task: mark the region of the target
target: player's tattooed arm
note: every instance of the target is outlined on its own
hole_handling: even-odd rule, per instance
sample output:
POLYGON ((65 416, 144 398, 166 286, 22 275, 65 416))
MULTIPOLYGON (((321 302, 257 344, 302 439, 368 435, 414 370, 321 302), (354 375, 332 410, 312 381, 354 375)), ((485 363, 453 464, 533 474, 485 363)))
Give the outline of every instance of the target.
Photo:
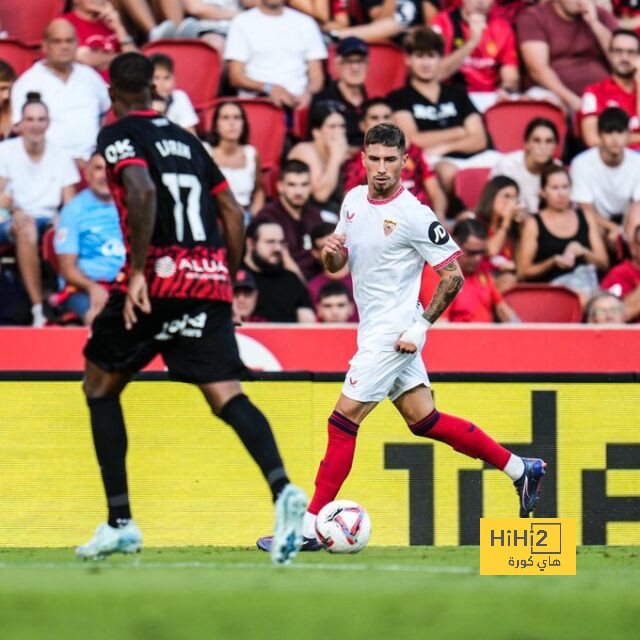
POLYGON ((242 258, 244 249, 244 239, 245 233, 243 212, 234 197, 230 189, 224 189, 215 196, 219 209, 224 231, 225 242, 227 247, 227 260, 232 281, 234 280, 242 258))
POLYGON ((131 269, 135 272, 144 272, 148 248, 155 224, 157 203, 155 185, 146 167, 137 164, 133 164, 122 168, 122 180, 126 191, 127 219, 130 232, 130 245, 131 269))
POLYGON ((429 322, 434 323, 446 309, 453 300, 463 285, 464 281, 464 277, 456 260, 454 260, 436 272, 440 275, 440 280, 429 304, 423 316, 429 322))

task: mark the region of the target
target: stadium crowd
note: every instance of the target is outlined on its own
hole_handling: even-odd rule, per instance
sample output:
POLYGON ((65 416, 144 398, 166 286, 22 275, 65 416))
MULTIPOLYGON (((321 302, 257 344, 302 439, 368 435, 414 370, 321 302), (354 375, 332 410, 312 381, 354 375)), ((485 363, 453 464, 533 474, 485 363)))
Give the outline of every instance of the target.
MULTIPOLYGON (((33 43, 0 12, 0 96, 0 324, 89 324, 104 305, 124 259, 125 246, 102 158, 93 151, 100 125, 113 120, 108 92, 108 65, 118 53, 137 49, 150 56, 155 68, 154 109, 199 137, 227 179, 246 216, 246 255, 234 289, 234 319, 241 322, 357 322, 349 272, 326 273, 318 256, 338 219, 343 194, 366 179, 360 156, 365 131, 378 122, 393 121, 406 132, 408 158, 401 177, 404 187, 432 208, 465 253, 460 260, 466 283, 442 322, 526 322, 536 297, 525 303, 515 292, 546 296, 544 305, 561 305, 550 296, 557 290, 586 323, 640 322, 640 35, 640 9, 630 2, 596 0, 289 0, 142 0, 30 0, 12 5, 10 12, 27 12, 45 30, 41 44, 33 43)), ((425 266, 421 299, 427 303, 438 275, 425 266)))

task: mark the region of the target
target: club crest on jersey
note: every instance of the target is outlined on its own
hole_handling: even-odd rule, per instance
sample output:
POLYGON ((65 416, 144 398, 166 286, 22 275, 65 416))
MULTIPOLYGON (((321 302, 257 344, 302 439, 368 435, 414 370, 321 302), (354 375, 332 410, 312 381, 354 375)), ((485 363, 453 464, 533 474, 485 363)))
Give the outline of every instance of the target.
POLYGON ((394 221, 390 219, 385 219, 383 223, 383 231, 385 235, 385 236, 389 236, 395 230, 397 223, 394 221))

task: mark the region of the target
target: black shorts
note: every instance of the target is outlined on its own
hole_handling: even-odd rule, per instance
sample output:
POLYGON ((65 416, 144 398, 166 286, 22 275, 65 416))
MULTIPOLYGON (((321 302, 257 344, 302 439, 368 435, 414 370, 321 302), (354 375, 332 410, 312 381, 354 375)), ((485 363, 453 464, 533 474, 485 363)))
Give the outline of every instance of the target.
POLYGON ((142 369, 158 354, 162 355, 171 378, 179 381, 199 384, 229 380, 238 380, 246 370, 240 358, 231 317, 231 306, 227 303, 209 300, 157 298, 151 299, 152 313, 145 314, 137 310, 138 321, 131 330, 125 329, 123 315, 125 293, 113 290, 104 309, 94 320, 90 337, 84 351, 85 357, 104 370, 110 372, 136 372, 142 369))

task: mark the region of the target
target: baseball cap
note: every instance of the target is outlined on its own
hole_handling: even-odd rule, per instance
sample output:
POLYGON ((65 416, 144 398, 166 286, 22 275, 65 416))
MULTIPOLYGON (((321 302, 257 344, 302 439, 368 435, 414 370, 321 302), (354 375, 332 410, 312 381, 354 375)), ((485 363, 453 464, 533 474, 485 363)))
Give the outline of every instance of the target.
POLYGON ((240 289, 246 289, 253 290, 257 289, 256 281, 253 275, 247 270, 242 269, 237 272, 235 281, 234 286, 234 291, 240 289))
POLYGON ((352 36, 340 40, 337 46, 337 54, 343 57, 354 54, 367 55, 369 51, 368 46, 363 40, 352 36))

